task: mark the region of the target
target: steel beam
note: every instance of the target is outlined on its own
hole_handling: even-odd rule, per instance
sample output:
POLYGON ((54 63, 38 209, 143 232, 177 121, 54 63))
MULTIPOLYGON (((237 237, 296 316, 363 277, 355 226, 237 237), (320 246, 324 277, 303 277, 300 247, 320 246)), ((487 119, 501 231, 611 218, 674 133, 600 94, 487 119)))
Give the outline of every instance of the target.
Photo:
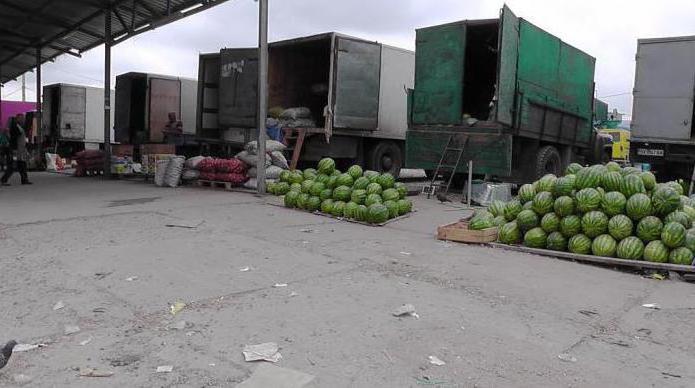
POLYGON ((105 39, 105 46, 104 50, 105 54, 104 61, 104 152, 105 156, 104 175, 107 179, 111 177, 111 131, 110 129, 111 125, 110 121, 111 101, 110 91, 111 77, 111 7, 107 7, 104 11, 105 21, 104 31, 105 39))
POLYGON ((268 54, 268 0, 259 0, 259 50, 258 56, 259 60, 258 87, 258 109, 257 116, 258 138, 257 188, 259 194, 264 195, 266 191, 266 184, 265 180, 266 174, 265 168, 266 156, 266 132, 267 104, 268 54))
MULTIPOLYGON (((42 133, 41 126, 42 128, 42 79, 41 81, 42 75, 41 68, 42 62, 41 47, 37 47, 36 50, 36 120, 37 124, 36 129, 36 136, 42 133)), ((26 122, 24 126, 27 126, 26 122)), ((41 144, 41 142, 38 143, 41 144)))

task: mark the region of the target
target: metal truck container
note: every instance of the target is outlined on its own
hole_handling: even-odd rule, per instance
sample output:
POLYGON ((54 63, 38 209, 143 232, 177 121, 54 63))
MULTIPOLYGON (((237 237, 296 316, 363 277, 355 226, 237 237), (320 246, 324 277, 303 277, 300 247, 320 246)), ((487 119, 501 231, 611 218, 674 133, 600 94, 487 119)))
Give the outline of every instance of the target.
MULTIPOLYGON (((520 180, 528 180, 549 173, 559 174, 572 159, 597 155, 592 122, 595 59, 518 16, 505 6, 498 19, 468 20, 416 30, 416 58, 415 87, 410 96, 409 128, 406 144, 407 167, 435 170, 450 135, 461 142, 469 138, 461 161, 473 160, 473 172, 520 180)), ((461 162, 458 172, 467 171, 466 164, 461 162)))
MULTIPOLYGON (((414 74, 414 53, 409 51, 332 32, 271 43, 269 47, 269 107, 308 107, 316 125, 303 147, 302 160, 317 160, 325 156, 363 161, 369 169, 397 171, 403 164, 404 140, 407 127, 407 89, 412 87, 414 74)), ((240 145, 257 137, 257 49, 236 49, 222 49, 220 53, 202 54, 199 59, 198 110, 198 136, 206 138, 220 138, 240 145)))
MULTIPOLYGON (((59 83, 43 86, 42 138, 48 138, 50 143, 59 142, 76 142, 92 144, 104 144, 104 88, 59 83)), ((111 111, 111 124, 114 119, 113 111, 111 111)), ((114 92, 111 90, 111 98, 114 99, 114 92)), ((113 140, 113 128, 111 134, 113 140)))
POLYGON ((666 178, 689 178, 695 161, 695 136, 693 100, 695 96, 695 36, 648 39, 639 39, 637 46, 635 81, 633 93, 633 113, 631 125, 631 161, 641 163, 650 163, 656 172, 666 178))
POLYGON ((151 143, 160 143, 164 141, 164 129, 169 120, 168 113, 175 113, 178 120, 183 121, 183 134, 194 135, 196 126, 196 112, 197 80, 171 76, 143 73, 131 72, 117 76, 116 81, 115 105, 116 109, 115 120, 115 126, 116 140, 122 143, 134 144, 151 143))

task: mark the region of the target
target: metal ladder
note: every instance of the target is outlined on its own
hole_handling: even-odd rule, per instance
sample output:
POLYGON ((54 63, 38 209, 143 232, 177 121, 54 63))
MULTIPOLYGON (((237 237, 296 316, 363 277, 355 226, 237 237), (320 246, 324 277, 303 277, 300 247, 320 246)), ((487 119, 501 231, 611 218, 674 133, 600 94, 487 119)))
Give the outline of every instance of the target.
POLYGON ((440 160, 434 173, 431 181, 429 187, 423 187, 423 191, 427 190, 427 197, 428 199, 437 191, 443 192, 445 195, 448 193, 451 183, 460 163, 464 150, 470 137, 465 136, 462 143, 459 148, 454 146, 454 140, 456 135, 450 135, 450 136, 443 150, 440 160), (455 164, 445 164, 448 155, 453 153, 456 160, 455 164), (448 180, 437 183, 437 179, 441 176, 444 178, 442 174, 447 171, 449 170, 448 180))

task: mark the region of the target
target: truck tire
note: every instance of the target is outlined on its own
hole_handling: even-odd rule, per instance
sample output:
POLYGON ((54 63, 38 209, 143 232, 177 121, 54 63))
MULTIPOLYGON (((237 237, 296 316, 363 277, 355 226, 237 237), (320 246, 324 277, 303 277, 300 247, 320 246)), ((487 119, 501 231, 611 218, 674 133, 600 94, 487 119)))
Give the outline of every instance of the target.
POLYGON ((391 173, 394 177, 398 177, 398 174, 403 165, 403 154, 399 145, 393 141, 381 141, 371 146, 366 156, 367 168, 374 171, 391 173))
POLYGON ((536 158, 534 175, 535 173, 535 180, 547 174, 553 174, 559 177, 562 172, 562 163, 560 155, 557 149, 553 146, 544 146, 539 149, 536 158))

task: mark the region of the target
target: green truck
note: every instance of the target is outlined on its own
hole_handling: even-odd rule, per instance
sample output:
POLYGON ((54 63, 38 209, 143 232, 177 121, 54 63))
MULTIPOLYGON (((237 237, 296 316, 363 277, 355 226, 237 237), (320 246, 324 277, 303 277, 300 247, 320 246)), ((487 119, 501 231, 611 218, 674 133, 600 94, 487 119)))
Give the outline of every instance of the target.
POLYGON ((408 125, 406 140, 406 167, 434 171, 451 136, 456 144, 466 144, 457 173, 467 172, 466 161, 472 160, 474 174, 484 174, 510 182, 531 180, 548 173, 558 174, 572 161, 589 163, 600 158, 603 138, 597 136, 592 124, 595 58, 563 42, 558 38, 523 19, 516 17, 506 5, 501 11, 499 19, 468 20, 424 28, 416 30, 416 64, 414 89, 409 92, 408 125))

